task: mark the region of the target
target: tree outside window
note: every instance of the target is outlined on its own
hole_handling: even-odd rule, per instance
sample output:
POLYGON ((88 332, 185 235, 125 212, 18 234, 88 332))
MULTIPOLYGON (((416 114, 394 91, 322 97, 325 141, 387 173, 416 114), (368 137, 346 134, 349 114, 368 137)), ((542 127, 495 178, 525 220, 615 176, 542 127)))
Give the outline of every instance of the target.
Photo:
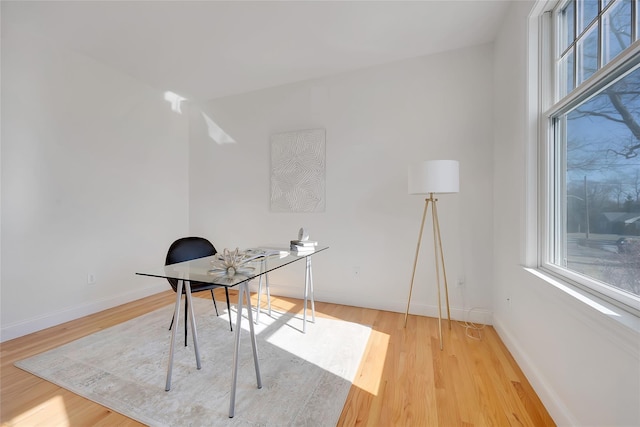
POLYGON ((574 0, 563 3, 555 13, 557 26, 556 85, 557 105, 565 105, 551 110, 551 123, 554 128, 552 144, 554 153, 551 179, 555 190, 551 196, 549 218, 556 218, 556 223, 549 226, 552 250, 547 261, 560 269, 583 276, 588 286, 597 290, 610 287, 629 295, 640 303, 640 294, 640 59, 640 51, 623 70, 605 66, 622 53, 640 49, 634 41, 638 39, 636 18, 638 2, 631 0, 574 0), (581 86, 587 81, 591 90, 581 92, 581 86))

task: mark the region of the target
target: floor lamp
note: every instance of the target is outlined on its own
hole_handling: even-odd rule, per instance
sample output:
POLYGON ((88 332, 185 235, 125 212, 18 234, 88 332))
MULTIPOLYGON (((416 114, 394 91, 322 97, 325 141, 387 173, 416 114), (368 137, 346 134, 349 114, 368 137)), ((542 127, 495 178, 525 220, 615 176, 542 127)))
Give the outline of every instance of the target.
POLYGON ((434 194, 455 193, 459 192, 459 162, 452 160, 430 160, 409 165, 408 182, 408 194, 426 194, 430 197, 425 199, 425 205, 417 245, 405 318, 405 328, 407 321, 415 275, 427 212, 430 204, 432 217, 435 264, 435 270, 437 282, 438 298, 438 320, 440 349, 443 350, 441 288, 440 281, 441 277, 440 270, 441 268, 444 285, 447 313, 450 328, 451 322, 447 280, 446 275, 445 264, 437 210, 437 200, 434 194))

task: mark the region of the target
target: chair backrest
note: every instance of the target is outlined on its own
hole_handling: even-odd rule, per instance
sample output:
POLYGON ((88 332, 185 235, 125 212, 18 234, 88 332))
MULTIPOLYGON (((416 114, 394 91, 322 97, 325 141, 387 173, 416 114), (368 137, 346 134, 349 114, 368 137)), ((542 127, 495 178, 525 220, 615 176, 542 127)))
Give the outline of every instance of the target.
MULTIPOLYGON (((184 237, 173 242, 168 251, 166 256, 165 265, 168 265, 191 260, 204 257, 215 255, 217 251, 211 242, 204 238, 200 237, 184 237)), ((167 279, 175 292, 177 290, 177 285, 178 281, 175 279, 167 279)))

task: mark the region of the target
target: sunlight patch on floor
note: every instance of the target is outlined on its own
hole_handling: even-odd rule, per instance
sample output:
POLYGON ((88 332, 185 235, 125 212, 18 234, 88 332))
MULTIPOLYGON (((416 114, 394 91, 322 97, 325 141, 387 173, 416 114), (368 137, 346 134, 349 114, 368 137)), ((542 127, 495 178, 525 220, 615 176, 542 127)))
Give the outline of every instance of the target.
POLYGON ((293 316, 289 313, 278 313, 273 311, 271 317, 262 314, 259 324, 255 326, 257 335, 266 333, 265 342, 292 355, 295 359, 303 360, 350 383, 357 374, 363 353, 368 341, 371 331, 370 327, 355 323, 318 317, 312 322, 310 312, 305 334, 303 330, 303 319, 301 315, 293 316), (273 329, 271 319, 284 317, 288 320, 284 323, 273 329))
POLYGON ((353 385, 373 395, 378 395, 383 374, 390 337, 388 334, 372 329, 368 345, 365 354, 373 355, 363 359, 360 364, 356 377, 354 378, 353 385), (376 348, 375 352, 367 350, 370 348, 376 348), (384 350, 385 357, 380 357, 384 350))

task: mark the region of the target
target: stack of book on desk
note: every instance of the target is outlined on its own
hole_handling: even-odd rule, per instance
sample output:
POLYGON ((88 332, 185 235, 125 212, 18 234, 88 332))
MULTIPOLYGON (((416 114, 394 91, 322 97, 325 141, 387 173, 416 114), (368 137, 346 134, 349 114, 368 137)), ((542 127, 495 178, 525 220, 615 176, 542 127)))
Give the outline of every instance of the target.
POLYGON ((291 251, 297 254, 309 253, 314 251, 317 245, 317 241, 303 240, 290 240, 290 247, 291 251))

